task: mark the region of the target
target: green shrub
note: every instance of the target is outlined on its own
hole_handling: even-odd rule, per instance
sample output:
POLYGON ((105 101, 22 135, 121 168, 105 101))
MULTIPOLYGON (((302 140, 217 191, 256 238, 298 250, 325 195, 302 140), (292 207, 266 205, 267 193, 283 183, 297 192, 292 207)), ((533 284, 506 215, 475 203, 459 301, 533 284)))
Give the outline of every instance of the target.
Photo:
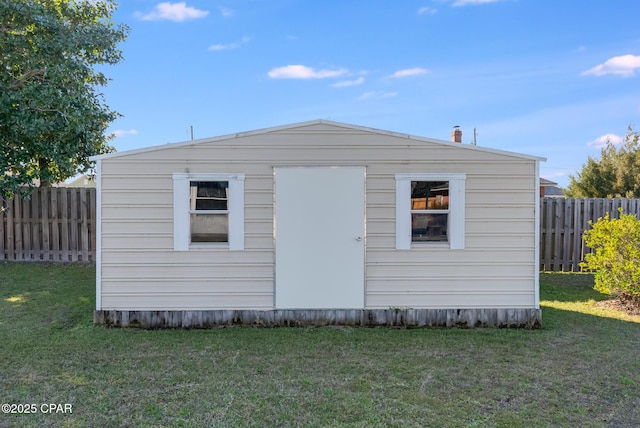
POLYGON ((600 218, 596 223, 589 222, 593 229, 585 231, 583 235, 586 245, 595 251, 585 256, 585 262, 581 263, 581 267, 595 271, 595 289, 603 293, 616 295, 621 294, 629 295, 640 299, 640 221, 635 215, 625 214, 619 209, 620 219, 611 219, 608 213, 604 218, 600 218))

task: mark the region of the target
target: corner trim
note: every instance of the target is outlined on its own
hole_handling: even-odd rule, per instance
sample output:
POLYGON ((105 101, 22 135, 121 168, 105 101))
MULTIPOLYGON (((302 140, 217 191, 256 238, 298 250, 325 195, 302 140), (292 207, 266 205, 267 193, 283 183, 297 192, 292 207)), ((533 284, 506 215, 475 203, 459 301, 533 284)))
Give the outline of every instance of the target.
POLYGON ((102 268, 102 159, 96 159, 96 237, 96 261, 96 310, 100 310, 102 307, 101 302, 102 282, 101 284, 102 268))

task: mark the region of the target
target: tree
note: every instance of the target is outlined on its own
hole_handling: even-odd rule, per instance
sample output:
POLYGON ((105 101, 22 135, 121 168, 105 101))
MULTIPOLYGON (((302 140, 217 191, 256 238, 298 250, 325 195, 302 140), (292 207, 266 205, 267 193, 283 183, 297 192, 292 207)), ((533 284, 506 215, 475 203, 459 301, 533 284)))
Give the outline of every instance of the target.
POLYGON ((108 80, 102 72, 93 68, 98 65, 119 63, 123 56, 117 45, 127 38, 129 27, 114 24, 111 17, 117 6, 113 0, 0 0, 0 198, 18 194, 25 195, 37 180, 43 186, 55 181, 62 181, 78 173, 84 173, 91 169, 90 156, 114 151, 108 142, 112 137, 105 134, 106 129, 119 115, 106 105, 100 89, 108 80))
POLYGON ((610 198, 614 197, 631 198, 640 198, 640 134, 630 127, 622 145, 618 148, 609 141, 601 151, 601 158, 597 160, 590 157, 576 176, 570 176, 570 182, 564 194, 569 197, 596 198, 610 198))

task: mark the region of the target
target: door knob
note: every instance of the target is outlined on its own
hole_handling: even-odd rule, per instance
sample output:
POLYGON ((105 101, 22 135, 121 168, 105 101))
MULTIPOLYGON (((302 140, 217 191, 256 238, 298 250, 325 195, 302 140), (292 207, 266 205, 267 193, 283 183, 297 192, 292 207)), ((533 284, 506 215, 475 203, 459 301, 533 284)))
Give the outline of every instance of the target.
POLYGON ((355 238, 357 242, 358 241, 362 241, 362 237, 359 236, 355 238))

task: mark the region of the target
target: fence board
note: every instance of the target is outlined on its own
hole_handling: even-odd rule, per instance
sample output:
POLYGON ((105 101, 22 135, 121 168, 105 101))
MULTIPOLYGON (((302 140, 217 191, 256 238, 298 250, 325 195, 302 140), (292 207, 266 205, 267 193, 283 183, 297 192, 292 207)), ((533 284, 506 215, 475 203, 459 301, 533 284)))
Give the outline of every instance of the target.
POLYGON ((95 261, 95 226, 95 189, 83 188, 38 188, 33 190, 30 199, 5 200, 5 209, 0 211, 0 260, 41 261, 95 261))

